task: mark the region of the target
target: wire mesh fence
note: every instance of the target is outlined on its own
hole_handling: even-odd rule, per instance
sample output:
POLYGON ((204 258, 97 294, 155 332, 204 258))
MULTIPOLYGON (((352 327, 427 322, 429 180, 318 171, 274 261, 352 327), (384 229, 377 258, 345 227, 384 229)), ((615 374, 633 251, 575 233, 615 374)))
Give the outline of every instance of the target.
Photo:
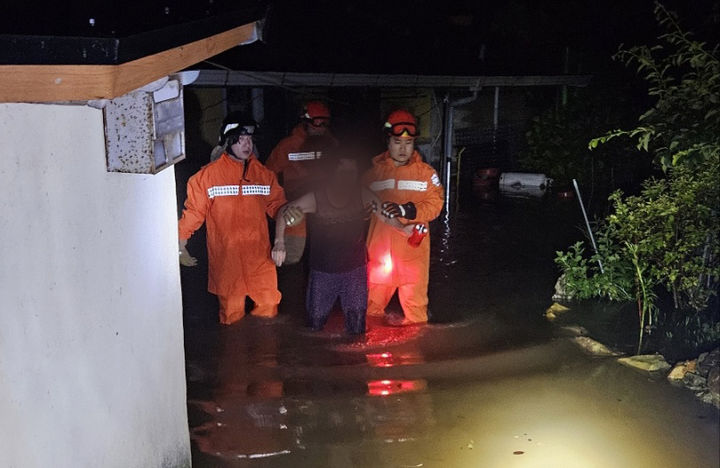
POLYGON ((516 161, 525 143, 525 137, 526 121, 520 121, 503 124, 497 127, 475 127, 456 129, 454 137, 454 144, 457 149, 465 148, 462 155, 463 175, 467 174, 479 168, 494 167, 503 170, 515 169, 517 165, 516 161))
POLYGON ((525 133, 527 126, 526 120, 506 123, 497 127, 472 127, 455 130, 454 143, 456 154, 462 154, 461 158, 456 158, 452 177, 458 199, 467 197, 474 189, 475 179, 479 177, 479 169, 496 168, 499 173, 518 169, 518 158, 525 145, 525 133))

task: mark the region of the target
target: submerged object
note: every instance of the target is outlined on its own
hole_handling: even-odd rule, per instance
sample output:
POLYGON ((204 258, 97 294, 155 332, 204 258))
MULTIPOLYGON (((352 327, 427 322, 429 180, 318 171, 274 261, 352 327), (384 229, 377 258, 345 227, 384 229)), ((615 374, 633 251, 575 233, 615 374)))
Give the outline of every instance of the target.
POLYGON ((546 192, 552 183, 552 179, 548 178, 545 174, 537 173, 506 172, 500 175, 499 184, 500 191, 504 195, 513 196, 536 197, 542 197, 546 192))
POLYGON ((473 188, 477 190, 491 190, 496 188, 498 184, 498 180, 500 173, 499 168, 479 168, 473 177, 473 188))
POLYGON ((472 185, 473 193, 478 200, 485 201, 495 201, 498 196, 498 191, 500 171, 498 168, 479 168, 473 176, 472 185))

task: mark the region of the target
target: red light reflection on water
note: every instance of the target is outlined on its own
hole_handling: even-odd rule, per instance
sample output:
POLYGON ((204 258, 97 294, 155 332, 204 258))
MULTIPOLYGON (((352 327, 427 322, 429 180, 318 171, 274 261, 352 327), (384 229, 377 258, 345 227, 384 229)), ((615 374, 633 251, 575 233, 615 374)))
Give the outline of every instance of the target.
POLYGON ((373 396, 384 396, 422 391, 427 388, 427 382, 424 380, 389 380, 380 380, 368 381, 368 395, 373 396))
POLYGON ((374 367, 391 367, 395 364, 392 353, 388 352, 381 353, 374 353, 366 354, 366 357, 369 364, 374 367))
POLYGON ((422 363, 424 362, 424 358, 420 353, 413 351, 404 351, 397 353, 386 352, 378 353, 370 353, 365 355, 369 365, 373 367, 390 367, 402 365, 410 365, 422 363))

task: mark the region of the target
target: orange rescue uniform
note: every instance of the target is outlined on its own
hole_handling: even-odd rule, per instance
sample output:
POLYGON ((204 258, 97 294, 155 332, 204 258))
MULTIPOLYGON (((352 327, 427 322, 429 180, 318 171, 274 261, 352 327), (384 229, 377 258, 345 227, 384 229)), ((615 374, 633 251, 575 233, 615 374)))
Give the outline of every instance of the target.
MULTIPOLYGON (((272 151, 266 163, 266 167, 280 176, 282 173, 283 185, 289 199, 294 200, 313 189, 307 185, 313 176, 311 168, 313 162, 322 157, 322 152, 309 150, 304 147, 308 135, 302 123, 295 127, 289 136, 281 140, 272 151)), ((304 219, 299 225, 286 228, 285 236, 306 237, 306 225, 304 219)), ((330 135, 329 140, 335 141, 330 135)))
MULTIPOLYGON (((430 250, 430 241, 429 234, 418 247, 413 247, 408 244, 408 238, 396 229, 373 217, 368 236, 369 269, 368 274, 369 292, 368 315, 382 315, 395 290, 399 290, 399 297, 405 316, 409 321, 419 323, 427 321, 427 290, 429 274, 430 250)), ((416 220, 397 219, 406 224, 428 223, 438 217, 443 207, 443 190, 438 175, 432 167, 422 161, 420 154, 416 150, 405 166, 395 166, 387 151, 373 158, 373 166, 365 176, 366 183, 382 202, 392 202, 400 204, 411 202, 415 204, 417 211, 416 220)))
POLYGON ((188 181, 185 208, 179 223, 179 239, 188 239, 203 223, 207 222, 207 244, 209 264, 208 290, 220 298, 220 322, 224 324, 233 323, 244 316, 246 295, 256 303, 252 315, 271 317, 276 315, 281 296, 277 286, 276 270, 270 255, 270 244, 267 217, 274 217, 279 209, 286 201, 283 188, 279 186, 275 174, 264 167, 253 154, 245 162, 239 161, 224 153, 219 159, 205 166, 188 181))

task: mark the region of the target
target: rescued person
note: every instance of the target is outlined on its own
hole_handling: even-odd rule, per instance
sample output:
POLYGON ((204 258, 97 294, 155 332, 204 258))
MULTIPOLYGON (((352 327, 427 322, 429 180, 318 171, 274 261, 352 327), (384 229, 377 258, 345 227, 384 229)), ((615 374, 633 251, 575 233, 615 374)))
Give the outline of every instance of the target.
MULTIPOLYGON (((286 258, 285 234, 286 226, 297 224, 306 213, 309 238, 309 263, 310 271, 306 299, 306 306, 309 326, 315 330, 322 330, 328 319, 335 303, 339 300, 345 319, 345 329, 348 334, 363 334, 366 328, 367 290, 367 260, 366 237, 369 217, 380 217, 377 209, 379 200, 370 192, 362 188, 358 158, 352 155, 352 150, 338 150, 334 155, 326 157, 324 167, 327 181, 325 185, 291 202, 279 212, 276 222, 276 235, 272 256, 278 266, 282 265, 286 258)), ((401 224, 393 220, 387 219, 398 228, 402 228, 401 224)))

